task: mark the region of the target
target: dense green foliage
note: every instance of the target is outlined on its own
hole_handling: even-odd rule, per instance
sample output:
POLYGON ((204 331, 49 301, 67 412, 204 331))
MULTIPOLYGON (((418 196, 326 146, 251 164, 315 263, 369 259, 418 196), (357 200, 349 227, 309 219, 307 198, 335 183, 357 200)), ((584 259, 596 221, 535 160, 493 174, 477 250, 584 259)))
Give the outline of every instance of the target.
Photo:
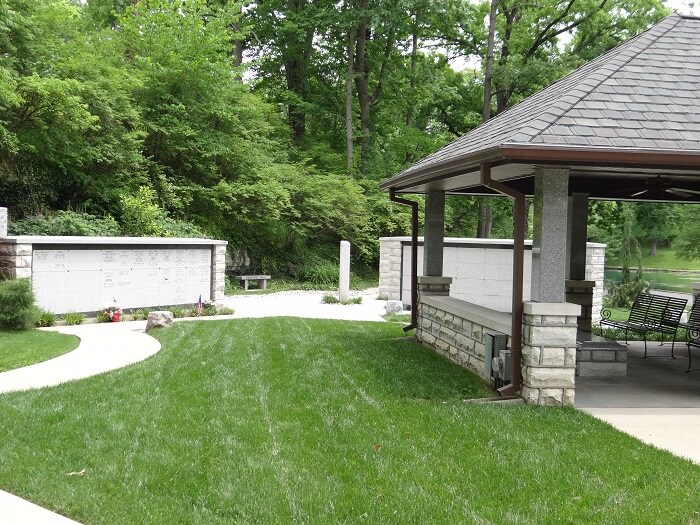
MULTIPOLYGON (((377 188, 377 183, 480 123, 484 85, 480 66, 455 72, 448 57, 479 64, 484 60, 488 4, 463 0, 345 1, 274 0, 246 5, 209 0, 142 0, 138 1, 0 0, 0 205, 9 207, 13 233, 98 234, 209 236, 227 239, 234 248, 247 250, 257 270, 296 277, 298 268, 336 257, 339 239, 351 241, 356 259, 372 264, 378 256, 378 236, 408 233, 408 210, 392 204, 377 188)), ((650 25, 666 13, 658 0, 524 4, 506 0, 499 2, 493 97, 494 112, 500 112, 568 71, 650 25)), ((474 235, 482 218, 477 199, 451 199, 448 204, 448 234, 474 235)), ((499 237, 512 235, 510 202, 501 199, 490 204, 488 232, 499 237)))
POLYGON ((33 326, 38 313, 35 308, 34 301, 34 295, 32 290, 31 283, 28 279, 9 279, 5 280, 0 280, 0 330, 23 330, 33 326))

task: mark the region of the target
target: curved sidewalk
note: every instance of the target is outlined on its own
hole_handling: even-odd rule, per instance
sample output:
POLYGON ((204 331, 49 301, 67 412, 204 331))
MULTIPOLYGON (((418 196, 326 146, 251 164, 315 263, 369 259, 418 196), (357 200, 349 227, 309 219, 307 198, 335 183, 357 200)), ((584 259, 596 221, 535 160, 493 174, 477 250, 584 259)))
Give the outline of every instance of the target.
POLYGON ((143 360, 160 351, 160 342, 142 332, 145 327, 145 321, 140 322, 111 323, 58 327, 49 329, 63 333, 75 335, 80 338, 79 346, 74 350, 53 359, 29 366, 0 373, 0 393, 35 389, 52 386, 114 370, 143 360))

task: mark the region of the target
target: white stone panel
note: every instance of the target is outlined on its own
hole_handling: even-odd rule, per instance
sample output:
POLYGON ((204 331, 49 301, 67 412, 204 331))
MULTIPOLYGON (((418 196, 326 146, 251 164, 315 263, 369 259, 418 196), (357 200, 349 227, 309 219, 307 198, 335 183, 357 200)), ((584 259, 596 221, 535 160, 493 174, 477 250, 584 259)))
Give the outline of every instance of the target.
POLYGON ((211 299, 211 249, 207 247, 197 247, 189 249, 134 249, 34 250, 33 287, 39 306, 55 313, 74 311, 91 312, 100 310, 115 301, 123 308, 196 303, 200 296, 205 300, 211 299))

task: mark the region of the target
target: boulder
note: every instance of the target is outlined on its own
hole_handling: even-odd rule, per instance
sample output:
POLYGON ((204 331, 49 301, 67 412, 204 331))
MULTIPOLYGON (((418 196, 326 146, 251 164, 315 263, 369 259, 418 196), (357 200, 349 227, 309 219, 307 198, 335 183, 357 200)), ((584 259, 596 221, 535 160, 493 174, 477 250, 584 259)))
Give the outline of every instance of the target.
POLYGON ((386 314, 399 314, 403 311, 403 307, 401 301, 387 301, 385 305, 385 308, 386 314))
POLYGON ((151 329, 157 328, 161 328, 169 326, 173 324, 174 317, 172 312, 168 311, 151 311, 148 315, 146 329, 147 331, 151 329))

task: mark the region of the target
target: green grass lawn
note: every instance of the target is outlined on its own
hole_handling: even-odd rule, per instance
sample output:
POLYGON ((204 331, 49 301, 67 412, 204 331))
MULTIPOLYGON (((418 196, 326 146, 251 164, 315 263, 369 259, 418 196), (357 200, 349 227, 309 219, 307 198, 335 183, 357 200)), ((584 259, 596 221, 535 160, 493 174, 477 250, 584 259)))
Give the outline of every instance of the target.
MULTIPOLYGON (((642 268, 647 269, 656 268, 670 270, 677 270, 700 271, 700 260, 686 261, 677 257, 674 248, 660 247, 657 250, 657 256, 653 257, 649 256, 648 246, 642 246, 642 268)), ((616 267, 621 266, 621 262, 606 255, 606 259, 605 266, 616 267)), ((636 269, 636 259, 632 265, 636 269)))
POLYGON ((54 332, 37 330, 33 329, 21 331, 0 331, 0 372, 33 364, 53 358, 73 350, 79 345, 79 339, 75 336, 54 332))
POLYGON ((645 445, 576 410, 462 403, 464 398, 492 395, 479 379, 405 337, 399 324, 269 318, 182 323, 156 333, 164 348, 149 360, 119 371, 41 391, 0 395, 0 487, 90 525, 107 524, 506 524, 700 524, 700 467, 645 445))

